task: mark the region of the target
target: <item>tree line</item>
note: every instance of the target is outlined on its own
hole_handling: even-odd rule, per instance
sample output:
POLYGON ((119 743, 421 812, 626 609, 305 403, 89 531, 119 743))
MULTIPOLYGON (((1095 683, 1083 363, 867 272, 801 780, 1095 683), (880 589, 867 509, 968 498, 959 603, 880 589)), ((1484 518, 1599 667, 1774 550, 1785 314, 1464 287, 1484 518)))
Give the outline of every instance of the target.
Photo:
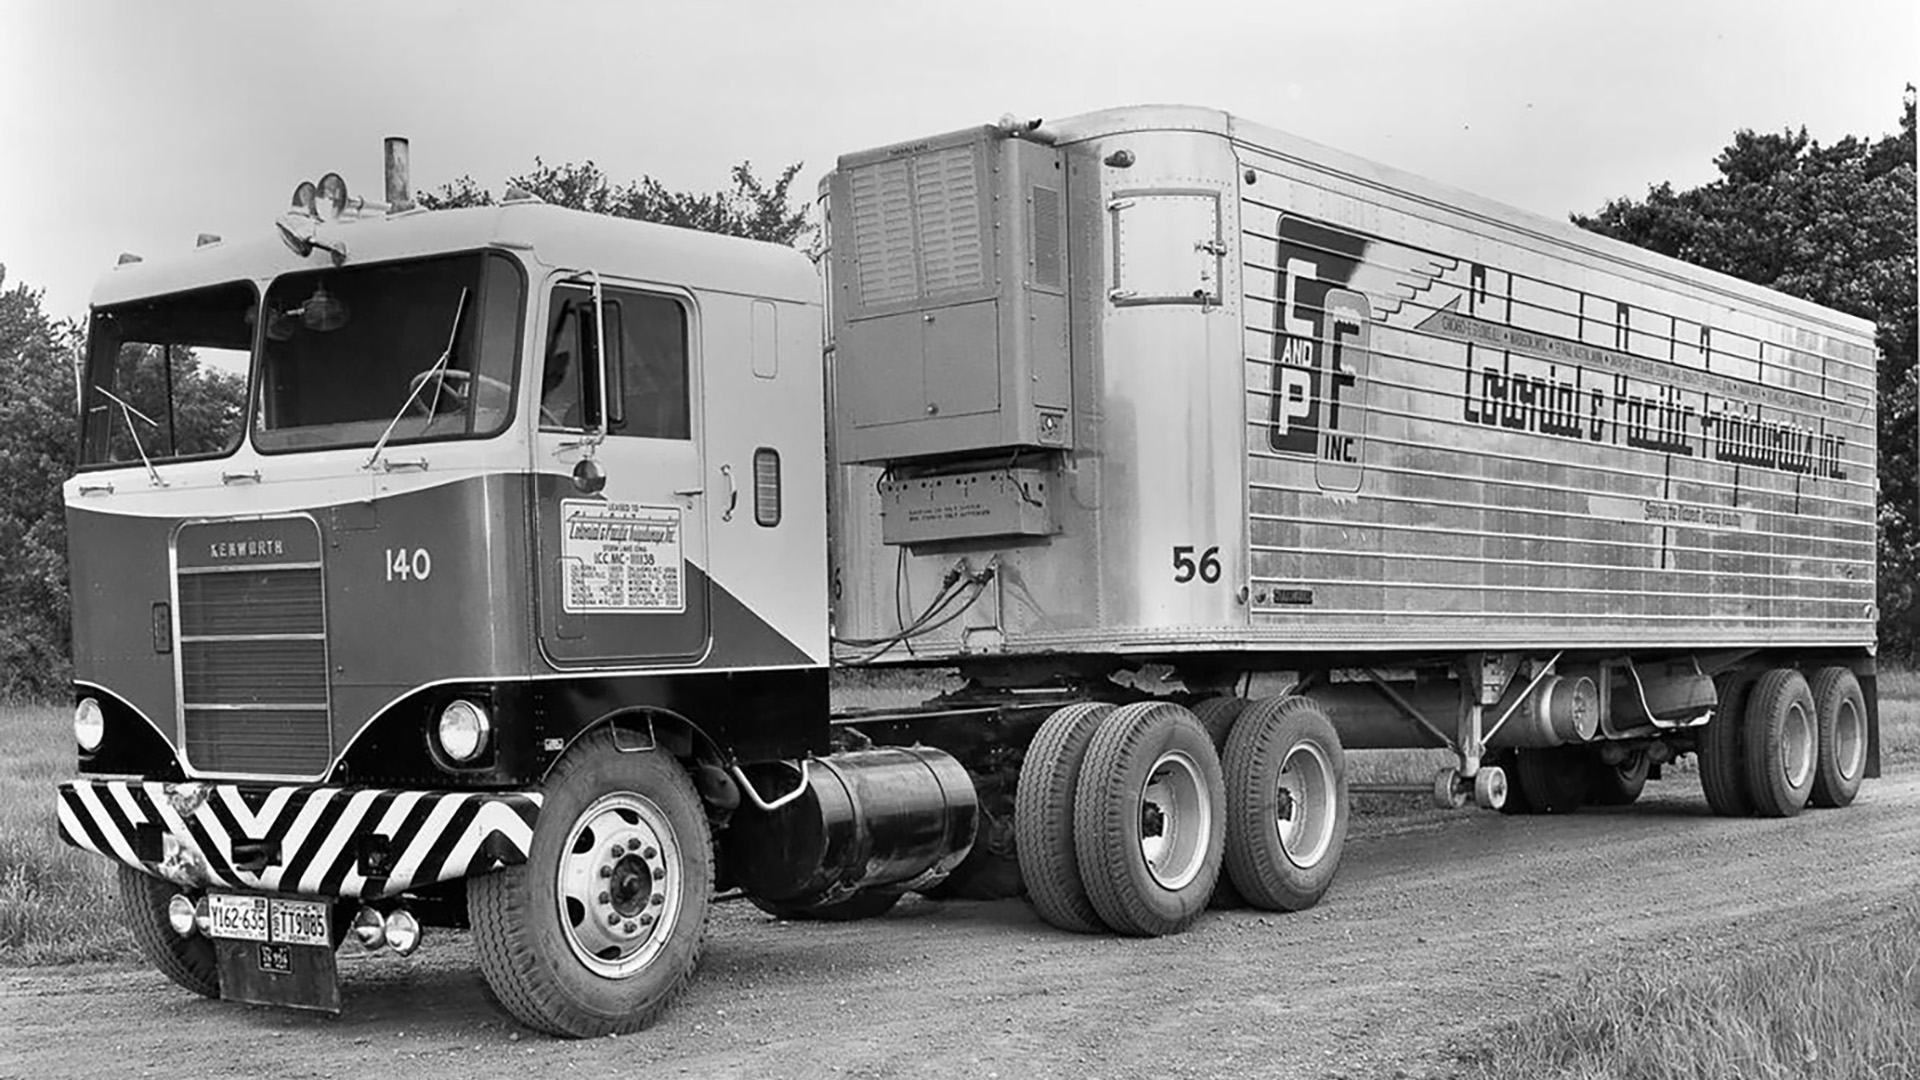
MULTIPOLYGON (((1871 320, 1878 326, 1880 415, 1878 532, 1881 654, 1914 662, 1920 643, 1920 603, 1914 578, 1920 558, 1920 507, 1916 507, 1916 412, 1915 111, 1910 86, 1897 132, 1874 139, 1850 136, 1824 146, 1802 129, 1771 133, 1740 130, 1714 160, 1718 178, 1686 191, 1661 182, 1643 197, 1613 199, 1593 215, 1572 215, 1576 225, 1871 320)), ((0 698, 45 698, 64 696, 70 675, 70 620, 61 483, 74 469, 77 438, 75 372, 85 346, 83 325, 45 313, 41 293, 22 283, 8 287, 0 264, 0 563, 0 698)), ((806 203, 792 198, 798 163, 763 181, 746 161, 732 167, 729 185, 713 192, 676 192, 650 176, 616 184, 591 160, 554 166, 536 158, 532 170, 507 179, 498 199, 530 194, 554 205, 786 244, 805 244, 814 229, 806 203)), ((208 417, 237 415, 244 405, 244 380, 176 355, 170 392, 183 411, 208 417)), ((497 196, 467 175, 419 196, 428 209, 490 205, 497 196)), ((159 356, 123 357, 135 405, 159 392, 159 356)))

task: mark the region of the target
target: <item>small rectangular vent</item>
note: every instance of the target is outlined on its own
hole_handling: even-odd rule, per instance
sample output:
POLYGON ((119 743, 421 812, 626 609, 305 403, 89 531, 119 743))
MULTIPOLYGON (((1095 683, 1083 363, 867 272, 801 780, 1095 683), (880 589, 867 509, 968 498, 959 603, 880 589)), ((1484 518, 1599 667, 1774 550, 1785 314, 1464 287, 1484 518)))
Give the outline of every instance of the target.
POLYGON ((915 159, 914 194, 922 262, 923 295, 932 296, 977 288, 985 282, 986 265, 982 243, 978 184, 976 176, 976 147, 969 145, 924 154, 915 159))
POLYGON ((907 161, 883 161, 849 171, 852 209, 851 228, 859 301, 862 307, 912 299, 916 294, 912 193, 907 161))
POLYGON ((1041 287, 1062 288, 1061 222, 1058 192, 1045 187, 1034 186, 1031 193, 1034 284, 1041 287))

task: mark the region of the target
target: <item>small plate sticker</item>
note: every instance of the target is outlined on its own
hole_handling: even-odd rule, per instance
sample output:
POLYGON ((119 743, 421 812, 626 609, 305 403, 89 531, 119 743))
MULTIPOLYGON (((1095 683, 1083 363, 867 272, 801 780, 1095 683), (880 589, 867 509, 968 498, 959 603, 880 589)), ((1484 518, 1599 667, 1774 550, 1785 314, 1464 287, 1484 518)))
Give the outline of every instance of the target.
POLYGON ((291 946, 262 943, 256 945, 258 966, 260 971, 273 974, 288 975, 293 974, 293 959, 291 946))

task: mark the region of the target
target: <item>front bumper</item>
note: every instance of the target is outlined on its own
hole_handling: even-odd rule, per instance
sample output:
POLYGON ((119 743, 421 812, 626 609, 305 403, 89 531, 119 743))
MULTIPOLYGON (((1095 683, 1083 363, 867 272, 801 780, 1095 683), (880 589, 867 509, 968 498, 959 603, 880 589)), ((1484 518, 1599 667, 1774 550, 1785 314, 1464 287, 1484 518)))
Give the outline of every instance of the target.
POLYGON ((525 862, 542 799, 539 793, 432 792, 369 788, 75 780, 59 784, 58 827, 65 842, 193 889, 213 886, 305 895, 376 899, 525 862))

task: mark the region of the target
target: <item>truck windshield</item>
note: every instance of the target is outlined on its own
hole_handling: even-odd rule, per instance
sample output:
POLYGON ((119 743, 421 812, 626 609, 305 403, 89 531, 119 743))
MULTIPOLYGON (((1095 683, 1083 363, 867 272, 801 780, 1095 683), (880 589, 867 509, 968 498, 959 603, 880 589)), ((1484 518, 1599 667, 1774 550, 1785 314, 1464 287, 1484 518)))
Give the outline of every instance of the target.
POLYGON ((90 319, 82 406, 81 465, 102 466, 167 460, 231 452, 242 435, 247 366, 258 292, 250 282, 237 282, 96 308, 90 319))
POLYGON ((502 431, 510 417, 525 290, 523 277, 512 259, 496 251, 287 274, 273 282, 266 295, 254 442, 264 452, 373 445, 392 427, 387 444, 487 436, 502 431))

